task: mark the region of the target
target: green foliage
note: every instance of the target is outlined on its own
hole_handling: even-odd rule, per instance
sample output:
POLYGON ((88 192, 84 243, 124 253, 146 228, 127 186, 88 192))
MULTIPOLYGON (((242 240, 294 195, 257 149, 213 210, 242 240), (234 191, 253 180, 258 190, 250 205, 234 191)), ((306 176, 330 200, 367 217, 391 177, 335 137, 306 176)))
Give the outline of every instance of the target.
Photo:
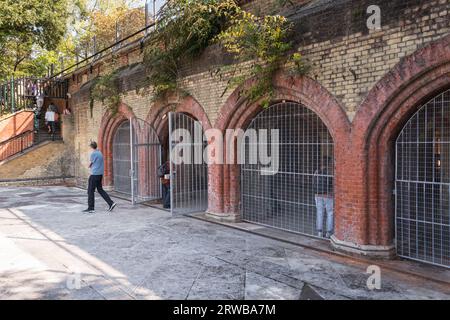
POLYGON ((31 64, 37 47, 43 50, 55 50, 66 32, 67 22, 69 18, 69 5, 68 0, 0 0, 0 79, 15 75, 21 72, 21 65, 26 63, 31 64))
MULTIPOLYGON (((252 61, 251 74, 256 80, 243 94, 252 102, 264 98, 262 104, 268 105, 273 96, 273 86, 272 81, 274 74, 288 62, 294 66, 291 72, 302 73, 307 72, 307 67, 304 63, 300 54, 295 54, 289 57, 288 53, 291 49, 291 45, 288 39, 291 28, 285 17, 279 15, 259 17, 240 8, 234 0, 171 0, 159 13, 157 30, 155 34, 146 44, 144 55, 144 63, 147 69, 148 83, 153 86, 155 99, 164 98, 168 92, 176 89, 181 66, 188 61, 200 55, 212 43, 221 43, 227 51, 235 55, 239 60, 252 61)), ((247 78, 243 76, 237 76, 231 79, 229 86, 236 86, 242 84, 247 78)))
POLYGON ((230 19, 240 10, 234 0, 173 0, 166 3, 158 15, 158 22, 156 32, 146 45, 144 56, 144 62, 148 72, 148 83, 153 86, 156 99, 164 97, 170 90, 174 90, 177 86, 177 80, 182 63, 197 56, 202 53, 204 49, 210 45, 213 39, 229 25, 230 19))
POLYGON ((299 53, 298 52, 291 55, 289 60, 293 65, 289 70, 292 75, 304 75, 308 73, 311 69, 311 65, 305 61, 304 57, 299 53))
POLYGON ((105 107, 111 111, 112 115, 116 115, 118 111, 121 101, 119 86, 119 81, 118 76, 120 70, 115 71, 98 77, 93 80, 92 81, 90 92, 90 100, 91 118, 94 105, 94 101, 100 101, 105 107))
MULTIPOLYGON (((286 54, 291 49, 291 45, 288 41, 288 37, 291 27, 284 16, 266 16, 262 18, 256 16, 248 12, 243 11, 233 19, 230 27, 219 35, 218 39, 230 53, 232 53, 245 60, 252 60, 251 73, 255 80, 251 86, 244 90, 244 95, 248 97, 249 102, 253 102, 263 97, 262 103, 264 107, 268 106, 273 96, 274 91, 272 81, 274 74, 283 66, 286 61, 286 54)), ((235 78, 229 83, 233 86, 240 85, 246 80, 240 76, 235 78)))

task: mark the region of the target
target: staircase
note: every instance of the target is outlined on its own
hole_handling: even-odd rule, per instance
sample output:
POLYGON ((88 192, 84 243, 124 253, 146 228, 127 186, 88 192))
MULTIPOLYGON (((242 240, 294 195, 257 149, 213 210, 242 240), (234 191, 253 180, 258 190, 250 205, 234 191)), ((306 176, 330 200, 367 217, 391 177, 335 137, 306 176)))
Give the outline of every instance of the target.
POLYGON ((45 124, 45 112, 41 111, 42 115, 41 113, 39 116, 38 128, 34 129, 36 130, 34 136, 34 144, 38 144, 43 142, 46 141, 58 141, 62 140, 61 129, 61 124, 60 122, 56 123, 55 128, 55 133, 53 134, 48 133, 48 129, 46 125, 45 124))
POLYGON ((68 81, 63 79, 33 78, 22 78, 18 79, 12 78, 9 80, 0 84, 0 117, 15 117, 22 110, 33 116, 32 112, 35 113, 34 129, 32 123, 28 122, 27 125, 31 125, 27 130, 19 133, 15 128, 23 128, 25 123, 20 120, 14 123, 14 130, 9 134, 3 134, 0 143, 0 161, 3 161, 17 154, 22 153, 27 149, 47 141, 58 141, 62 140, 60 122, 57 123, 54 134, 49 134, 48 129, 45 124, 45 107, 51 99, 67 99, 68 85, 68 81))

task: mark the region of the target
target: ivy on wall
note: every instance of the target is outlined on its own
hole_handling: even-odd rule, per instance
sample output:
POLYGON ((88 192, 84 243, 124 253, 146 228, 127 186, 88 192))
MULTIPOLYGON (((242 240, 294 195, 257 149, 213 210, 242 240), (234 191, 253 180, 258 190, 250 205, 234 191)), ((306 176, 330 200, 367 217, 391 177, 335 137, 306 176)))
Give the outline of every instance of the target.
MULTIPOLYGON (((291 24, 287 22, 286 18, 278 15, 272 16, 258 17, 248 12, 242 11, 231 21, 231 26, 226 30, 220 33, 217 38, 221 42, 228 52, 232 53, 241 59, 251 61, 250 75, 254 78, 254 82, 250 87, 243 90, 242 94, 248 98, 248 102, 253 102, 260 99, 263 107, 267 107, 272 99, 274 92, 272 80, 276 72, 289 62, 294 66, 290 70, 291 73, 303 73, 307 72, 307 68, 300 53, 295 53, 289 57, 288 52, 293 48, 288 39, 291 31, 291 24)), ((242 84, 247 79, 248 75, 242 75, 233 78, 230 82, 230 86, 237 86, 242 84)))
POLYGON ((153 36, 146 44, 144 55, 144 65, 146 66, 148 83, 154 88, 155 99, 164 97, 168 92, 177 88, 177 79, 183 63, 190 61, 199 55, 211 44, 213 39, 229 26, 230 18, 236 15, 240 9, 234 0, 173 0, 167 2, 158 15, 157 26, 153 36))
MULTIPOLYGON (((147 78, 144 86, 152 86, 154 99, 166 98, 169 94, 178 89, 177 80, 183 65, 199 56, 210 44, 219 43, 239 61, 251 61, 250 75, 255 79, 250 87, 243 90, 242 94, 251 102, 262 99, 263 106, 267 106, 273 97, 274 90, 272 80, 275 73, 289 64, 289 72, 299 74, 305 74, 309 69, 300 53, 289 54, 292 48, 289 38, 292 26, 282 15, 269 15, 260 17, 246 11, 239 7, 235 0, 170 0, 158 13, 157 24, 153 33, 145 42, 143 63, 146 69, 147 78)), ((91 96, 91 101, 95 100, 102 101, 113 113, 117 112, 120 101, 120 94, 118 86, 117 71, 97 78, 92 87, 91 96)), ((229 87, 234 87, 240 85, 248 78, 249 74, 233 76, 229 83, 229 87)))
POLYGON ((121 69, 99 76, 92 80, 90 92, 90 106, 91 118, 95 101, 99 101, 110 111, 112 115, 116 115, 118 111, 121 101, 118 75, 121 69))

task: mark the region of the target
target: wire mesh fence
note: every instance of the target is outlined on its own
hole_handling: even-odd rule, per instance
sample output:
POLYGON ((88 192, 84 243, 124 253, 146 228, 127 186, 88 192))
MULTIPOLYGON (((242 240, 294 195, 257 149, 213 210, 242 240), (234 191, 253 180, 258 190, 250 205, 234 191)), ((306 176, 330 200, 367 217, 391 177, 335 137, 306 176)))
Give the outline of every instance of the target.
POLYGON ((130 175, 132 167, 131 166, 131 152, 130 129, 130 121, 124 121, 119 127, 116 132, 114 136, 113 145, 113 180, 114 190, 121 193, 125 194, 131 197, 132 192, 131 187, 131 177, 130 175))
POLYGON ((290 102, 276 104, 263 111, 253 119, 247 130, 254 130, 258 132, 262 130, 278 130, 279 134, 278 141, 272 141, 269 134, 268 144, 278 144, 279 167, 276 173, 269 175, 263 175, 264 167, 259 161, 252 164, 251 157, 257 157, 256 153, 261 145, 260 141, 252 140, 246 135, 243 146, 245 158, 245 163, 241 165, 241 208, 243 220, 299 233, 316 236, 323 236, 319 231, 328 231, 332 234, 333 224, 333 140, 325 125, 317 115, 307 108, 299 104, 290 102), (317 200, 322 201, 327 205, 323 206, 317 200), (324 210, 319 212, 318 208, 324 210))
POLYGON ((407 123, 401 132, 396 142, 396 244, 398 255, 439 265, 450 267, 450 89, 434 98, 422 107, 407 123))
POLYGON ((158 168, 161 164, 161 146, 158 135, 152 126, 144 120, 136 118, 132 118, 131 122, 133 135, 131 141, 133 153, 133 199, 132 198, 133 203, 139 203, 153 200, 161 198, 162 193, 160 180, 157 174, 158 168))
POLYGON ((206 211, 208 202, 208 182, 207 163, 204 161, 194 161, 195 153, 205 148, 207 142, 203 140, 203 130, 201 124, 186 114, 170 112, 169 116, 169 138, 171 158, 170 170, 171 183, 170 187, 171 197, 171 208, 172 214, 183 214, 206 211), (174 160, 177 150, 181 150, 181 152, 187 152, 183 156, 186 161, 178 163, 174 160), (183 140, 175 133, 184 132, 189 134, 192 140, 183 140), (196 134, 200 136, 200 139, 195 139, 196 134))

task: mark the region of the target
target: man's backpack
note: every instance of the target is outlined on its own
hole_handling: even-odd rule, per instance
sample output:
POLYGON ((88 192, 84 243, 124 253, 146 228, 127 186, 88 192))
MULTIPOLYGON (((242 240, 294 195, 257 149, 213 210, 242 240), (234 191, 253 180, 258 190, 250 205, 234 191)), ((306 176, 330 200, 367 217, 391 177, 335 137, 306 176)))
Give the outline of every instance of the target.
POLYGON ((166 163, 164 163, 158 167, 157 170, 157 174, 159 178, 163 178, 166 173, 167 175, 167 168, 166 163))

